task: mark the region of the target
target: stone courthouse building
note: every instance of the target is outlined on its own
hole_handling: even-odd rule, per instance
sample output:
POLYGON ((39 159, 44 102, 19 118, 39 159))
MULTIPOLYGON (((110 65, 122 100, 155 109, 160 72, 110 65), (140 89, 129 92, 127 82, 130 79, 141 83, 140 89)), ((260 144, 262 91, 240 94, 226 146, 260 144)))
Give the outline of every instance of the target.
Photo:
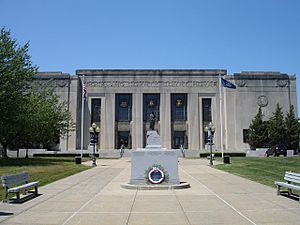
POLYGON ((296 95, 296 76, 277 72, 244 72, 228 75, 226 70, 92 70, 77 70, 75 76, 58 72, 42 72, 37 74, 36 79, 54 79, 56 86, 56 93, 64 100, 69 102, 69 109, 76 124, 75 129, 69 133, 68 137, 60 140, 59 149, 64 152, 81 149, 81 139, 85 150, 89 146, 89 128, 94 121, 101 129, 98 145, 99 149, 108 150, 119 149, 122 143, 129 149, 144 148, 146 131, 150 129, 150 118, 154 119, 154 128, 160 134, 163 147, 169 149, 178 149, 182 145, 184 149, 206 151, 207 135, 204 131, 204 127, 211 121, 215 126, 214 143, 218 151, 223 147, 224 151, 243 152, 250 148, 247 143, 247 132, 251 121, 260 107, 266 118, 270 117, 274 111, 277 103, 282 107, 285 113, 292 104, 297 110, 296 95), (223 87, 220 82, 220 76, 235 85, 236 89, 223 87), (81 118, 83 114, 83 128, 81 118), (80 137, 83 130, 83 138, 80 137), (84 92, 85 97, 81 98, 84 92))

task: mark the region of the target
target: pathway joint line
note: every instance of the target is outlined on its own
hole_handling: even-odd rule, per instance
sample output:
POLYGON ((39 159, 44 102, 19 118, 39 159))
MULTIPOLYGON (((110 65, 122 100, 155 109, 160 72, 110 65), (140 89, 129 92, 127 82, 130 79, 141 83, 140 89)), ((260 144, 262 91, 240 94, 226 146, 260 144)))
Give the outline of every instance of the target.
POLYGON ((222 201, 238 214, 249 222, 254 225, 258 225, 254 222, 249 218, 239 211, 229 203, 217 194, 217 193, 210 189, 205 185, 195 178, 189 174, 180 166, 180 168, 183 172, 194 180, 202 185, 208 190, 212 193, 219 199, 222 201))
POLYGON ((136 189, 136 190, 132 204, 130 208, 130 210, 128 216, 127 216, 125 224, 128 225, 130 217, 132 213, 132 211, 136 198, 138 191, 138 189, 136 189))
POLYGON ((173 188, 173 193, 177 201, 178 202, 183 213, 188 222, 189 225, 192 225, 187 215, 186 216, 186 212, 185 212, 183 207, 179 200, 177 195, 176 194, 175 190, 173 188))
MULTIPOLYGON (((107 184, 103 186, 103 188, 95 195, 89 200, 84 204, 75 212, 68 218, 66 220, 62 225, 64 225, 68 222, 76 215, 87 205, 99 195, 101 194, 105 186, 112 182, 113 178, 108 182, 107 183, 107 184)), ((112 169, 110 168, 114 165, 112 165, 110 166, 106 168, 105 167, 105 171, 109 169, 112 169)), ((121 162, 116 162, 119 163, 121 162)), ((96 169, 95 167, 94 169, 96 169)))
MULTIPOLYGON (((20 210, 21 211, 16 212, 11 216, 9 216, 0 222, 2 223, 10 219, 15 216, 20 215, 22 213, 29 211, 30 209, 35 207, 47 201, 56 197, 56 195, 64 193, 64 192, 69 190, 69 186, 64 189, 58 191, 55 195, 53 194, 49 195, 51 196, 41 201, 39 201, 34 204, 28 208, 20 210)), ((95 176, 95 174, 91 174, 93 175, 90 175, 86 178, 83 180, 76 182, 76 183, 72 185, 75 186, 82 182, 87 180, 94 176, 95 176)), ((110 167, 106 168, 102 171, 99 173, 104 173, 110 167)), ((51 185, 52 183, 42 186, 39 187, 42 188, 48 185, 51 185)), ((73 174, 73 175, 63 178, 64 179, 75 175, 77 174, 73 174)), ((87 170, 85 171, 81 171, 80 173, 89 171, 89 172, 91 171, 87 170)), ((60 180, 54 181, 57 182, 62 179, 58 179, 60 180)), ((93 168, 89 169, 92 170, 93 168)))

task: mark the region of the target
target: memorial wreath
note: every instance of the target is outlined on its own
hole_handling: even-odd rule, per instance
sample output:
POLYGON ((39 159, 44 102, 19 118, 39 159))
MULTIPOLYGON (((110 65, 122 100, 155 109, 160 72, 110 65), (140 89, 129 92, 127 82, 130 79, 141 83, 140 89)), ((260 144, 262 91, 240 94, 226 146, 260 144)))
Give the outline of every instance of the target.
POLYGON ((164 169, 164 167, 158 164, 154 164, 147 169, 144 174, 146 182, 149 184, 160 184, 164 182, 168 182, 169 180, 169 176, 168 172, 164 169))

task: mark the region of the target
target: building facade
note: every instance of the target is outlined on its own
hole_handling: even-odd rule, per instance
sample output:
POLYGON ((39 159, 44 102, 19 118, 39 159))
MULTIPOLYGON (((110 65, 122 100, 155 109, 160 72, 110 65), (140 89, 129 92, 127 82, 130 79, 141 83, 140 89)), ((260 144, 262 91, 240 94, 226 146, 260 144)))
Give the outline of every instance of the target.
POLYGON ((56 86, 56 93, 64 100, 69 102, 69 109, 76 125, 66 138, 61 139, 59 149, 63 151, 71 151, 81 149, 83 141, 83 148, 87 149, 90 141, 88 129, 94 121, 101 129, 98 145, 98 149, 110 150, 119 149, 122 144, 129 149, 145 148, 145 135, 147 130, 154 128, 160 134, 163 147, 169 149, 177 149, 181 147, 188 150, 195 150, 206 151, 207 135, 203 128, 211 122, 215 125, 214 143, 217 150, 223 149, 228 152, 243 152, 249 149, 246 139, 248 128, 260 106, 266 118, 271 116, 278 102, 285 112, 289 110, 290 105, 294 105, 297 110, 296 91, 296 76, 275 72, 244 72, 228 75, 226 70, 77 70, 75 75, 59 73, 38 73, 36 79, 54 79, 56 86), (223 87, 220 82, 220 76, 236 85, 236 89, 223 87))

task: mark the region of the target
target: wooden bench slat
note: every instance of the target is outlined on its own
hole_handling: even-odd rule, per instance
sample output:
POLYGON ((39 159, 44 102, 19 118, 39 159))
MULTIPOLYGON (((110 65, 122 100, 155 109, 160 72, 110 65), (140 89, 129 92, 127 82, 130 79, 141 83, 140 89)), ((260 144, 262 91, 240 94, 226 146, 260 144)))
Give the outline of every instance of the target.
POLYGON ((300 180, 300 177, 294 175, 288 174, 286 174, 285 177, 287 178, 291 178, 296 180, 300 180))
POLYGON ((29 177, 28 173, 26 173, 22 172, 22 173, 10 175, 6 175, 2 176, 2 178, 3 180, 8 179, 21 179, 19 178, 29 179, 29 177))
POLYGON ((286 183, 284 182, 275 182, 276 185, 283 187, 290 188, 296 190, 300 190, 300 186, 295 185, 286 183))
POLYGON ((17 192, 21 190, 36 186, 38 185, 38 182, 33 182, 26 184, 12 188, 8 189, 8 192, 17 192))
POLYGON ((286 172, 284 179, 284 180, 300 184, 300 174, 293 173, 289 172, 286 172))
POLYGON ((300 174, 292 172, 288 172, 287 170, 286 175, 290 175, 294 176, 299 177, 300 180, 300 174))
POLYGON ((26 173, 22 173, 18 174, 2 176, 1 178, 2 180, 2 185, 5 186, 10 187, 24 183, 26 183, 29 179, 30 178, 28 174, 26 173))
POLYGON ((298 180, 288 178, 283 180, 295 183, 300 184, 300 181, 298 180))

